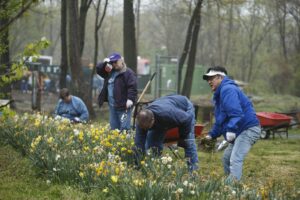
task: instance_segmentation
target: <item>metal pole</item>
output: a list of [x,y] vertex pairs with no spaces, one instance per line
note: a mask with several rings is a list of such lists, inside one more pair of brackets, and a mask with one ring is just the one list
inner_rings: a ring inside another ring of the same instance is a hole
[[158,54],[156,54],[155,64],[156,66],[156,72],[158,76],[158,77],[155,82],[155,98],[158,98],[159,94],[159,80],[160,76],[159,67],[159,62],[160,58]]

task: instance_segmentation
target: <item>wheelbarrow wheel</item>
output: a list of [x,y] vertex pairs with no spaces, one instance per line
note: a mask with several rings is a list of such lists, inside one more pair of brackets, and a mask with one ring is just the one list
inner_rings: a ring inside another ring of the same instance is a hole
[[263,139],[268,139],[270,136],[270,131],[264,130],[262,130],[261,133],[260,138]]

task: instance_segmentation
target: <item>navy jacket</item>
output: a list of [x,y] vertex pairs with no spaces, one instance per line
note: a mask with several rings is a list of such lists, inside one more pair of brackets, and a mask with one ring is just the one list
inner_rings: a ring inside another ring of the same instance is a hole
[[155,121],[153,127],[150,129],[155,129],[165,131],[172,128],[177,127],[185,134],[188,134],[191,130],[191,125],[194,121],[194,109],[193,104],[189,101],[187,97],[179,95],[172,95],[163,97],[157,99],[145,108],[152,111],[154,115]]
[[248,98],[233,81],[226,76],[221,83],[217,89],[214,94],[213,100],[215,105],[215,109],[214,113],[215,117],[215,123],[212,129],[209,133],[212,138],[215,138],[223,134],[224,138],[226,138],[226,132],[232,132],[238,135],[245,130],[254,126],[258,126],[259,122],[256,116],[256,114],[252,104]]
[[[116,76],[114,84],[114,89],[113,93],[115,101],[115,108],[118,109],[123,110],[121,109],[126,109],[126,103],[127,99],[129,99],[134,103],[136,102],[137,96],[137,80],[136,75],[130,68],[124,67],[120,73]],[[105,69],[105,63],[100,63],[96,66],[97,74],[100,75],[103,79],[104,77],[104,84],[102,89],[98,97],[98,103],[100,107],[101,107],[106,100],[107,103],[108,99],[108,82],[111,73],[106,72]]]

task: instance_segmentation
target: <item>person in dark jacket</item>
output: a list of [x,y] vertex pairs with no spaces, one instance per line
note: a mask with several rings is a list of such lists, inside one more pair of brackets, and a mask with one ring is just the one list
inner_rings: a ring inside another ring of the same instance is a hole
[[119,53],[113,53],[107,58],[105,58],[103,62],[97,65],[97,72],[104,80],[104,84],[102,89],[98,97],[98,102],[100,107],[103,105],[104,101],[107,101],[109,105],[110,117],[110,126],[112,130],[117,129],[121,131],[126,130],[130,130],[130,125],[132,108],[137,98],[137,80],[136,75],[131,69],[127,67],[123,59]]
[[194,129],[195,121],[195,113],[193,105],[185,96],[177,95],[171,95],[163,97],[157,99],[151,103],[144,109],[139,112],[137,116],[137,121],[135,141],[135,145],[138,151],[144,153],[151,148],[156,154],[160,155],[163,149],[163,143],[166,133],[166,131],[172,128],[177,127],[179,128],[179,133],[182,146],[185,148],[185,155],[188,159],[188,165],[190,172],[198,168],[198,160],[197,149],[195,141]]
[[230,183],[234,180],[241,180],[243,163],[245,157],[254,143],[260,138],[261,129],[252,104],[248,98],[235,83],[234,81],[228,78],[226,69],[223,67],[217,66],[208,69],[206,74],[202,78],[207,81],[214,93],[213,101],[215,107],[214,112],[215,118],[215,122],[212,128],[206,137],[208,139],[217,138],[222,134],[229,144],[224,153],[223,160],[224,171],[226,175],[229,175],[225,182]]

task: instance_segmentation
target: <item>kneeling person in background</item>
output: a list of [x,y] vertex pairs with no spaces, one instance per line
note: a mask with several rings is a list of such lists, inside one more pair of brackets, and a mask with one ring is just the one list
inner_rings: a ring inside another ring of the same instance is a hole
[[63,88],[60,92],[60,98],[58,102],[54,113],[56,116],[60,116],[64,118],[67,118],[74,122],[87,122],[89,119],[89,115],[88,110],[86,106],[82,100],[78,97],[71,95],[70,94],[68,89],[67,88]]

